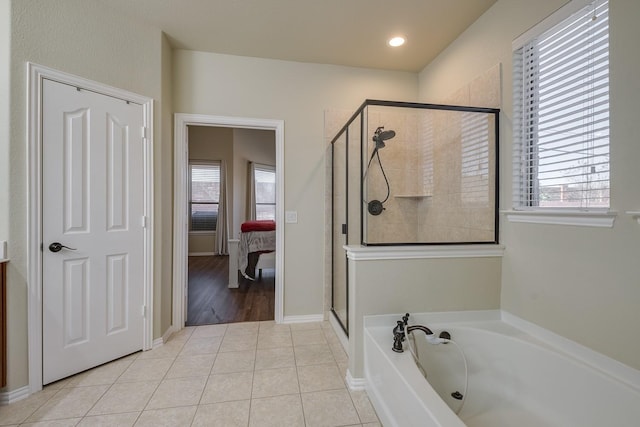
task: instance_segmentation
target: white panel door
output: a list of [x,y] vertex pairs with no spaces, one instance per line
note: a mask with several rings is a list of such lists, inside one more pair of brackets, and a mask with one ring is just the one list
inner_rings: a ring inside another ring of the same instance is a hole
[[43,80],[42,138],[43,298],[43,385],[142,349],[143,341],[143,257],[144,253],[143,214],[143,106],[49,80]]

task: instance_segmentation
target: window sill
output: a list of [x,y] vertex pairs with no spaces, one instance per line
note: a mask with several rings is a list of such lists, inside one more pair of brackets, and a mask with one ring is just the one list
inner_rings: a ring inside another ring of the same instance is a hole
[[500,212],[506,215],[507,221],[514,222],[540,224],[563,225],[611,228],[618,213],[610,211],[596,212],[566,211],[544,211],[524,210],[520,211],[514,210]]

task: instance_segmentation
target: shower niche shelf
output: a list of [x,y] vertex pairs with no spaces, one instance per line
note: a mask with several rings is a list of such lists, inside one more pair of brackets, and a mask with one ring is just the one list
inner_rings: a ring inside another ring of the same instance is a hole
[[430,194],[400,194],[392,196],[395,198],[402,199],[417,199],[426,198],[430,198],[433,196]]

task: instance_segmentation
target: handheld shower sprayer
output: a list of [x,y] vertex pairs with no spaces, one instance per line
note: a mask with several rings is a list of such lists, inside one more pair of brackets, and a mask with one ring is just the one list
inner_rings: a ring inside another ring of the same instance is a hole
[[395,137],[396,133],[392,130],[384,131],[384,126],[380,126],[375,131],[372,139],[375,145],[367,166],[367,173],[374,157],[377,157],[387,188],[387,194],[384,200],[372,200],[367,202],[367,209],[370,214],[375,216],[381,214],[384,209],[384,204],[388,199],[390,195],[390,186],[379,155],[379,150],[385,147],[385,141],[389,140]]

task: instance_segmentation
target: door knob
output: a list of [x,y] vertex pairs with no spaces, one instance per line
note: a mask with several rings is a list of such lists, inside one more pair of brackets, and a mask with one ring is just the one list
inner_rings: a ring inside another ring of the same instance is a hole
[[60,251],[64,248],[70,250],[75,250],[77,249],[73,248],[63,245],[62,244],[58,242],[54,242],[49,245],[49,249],[50,251],[55,253]]

